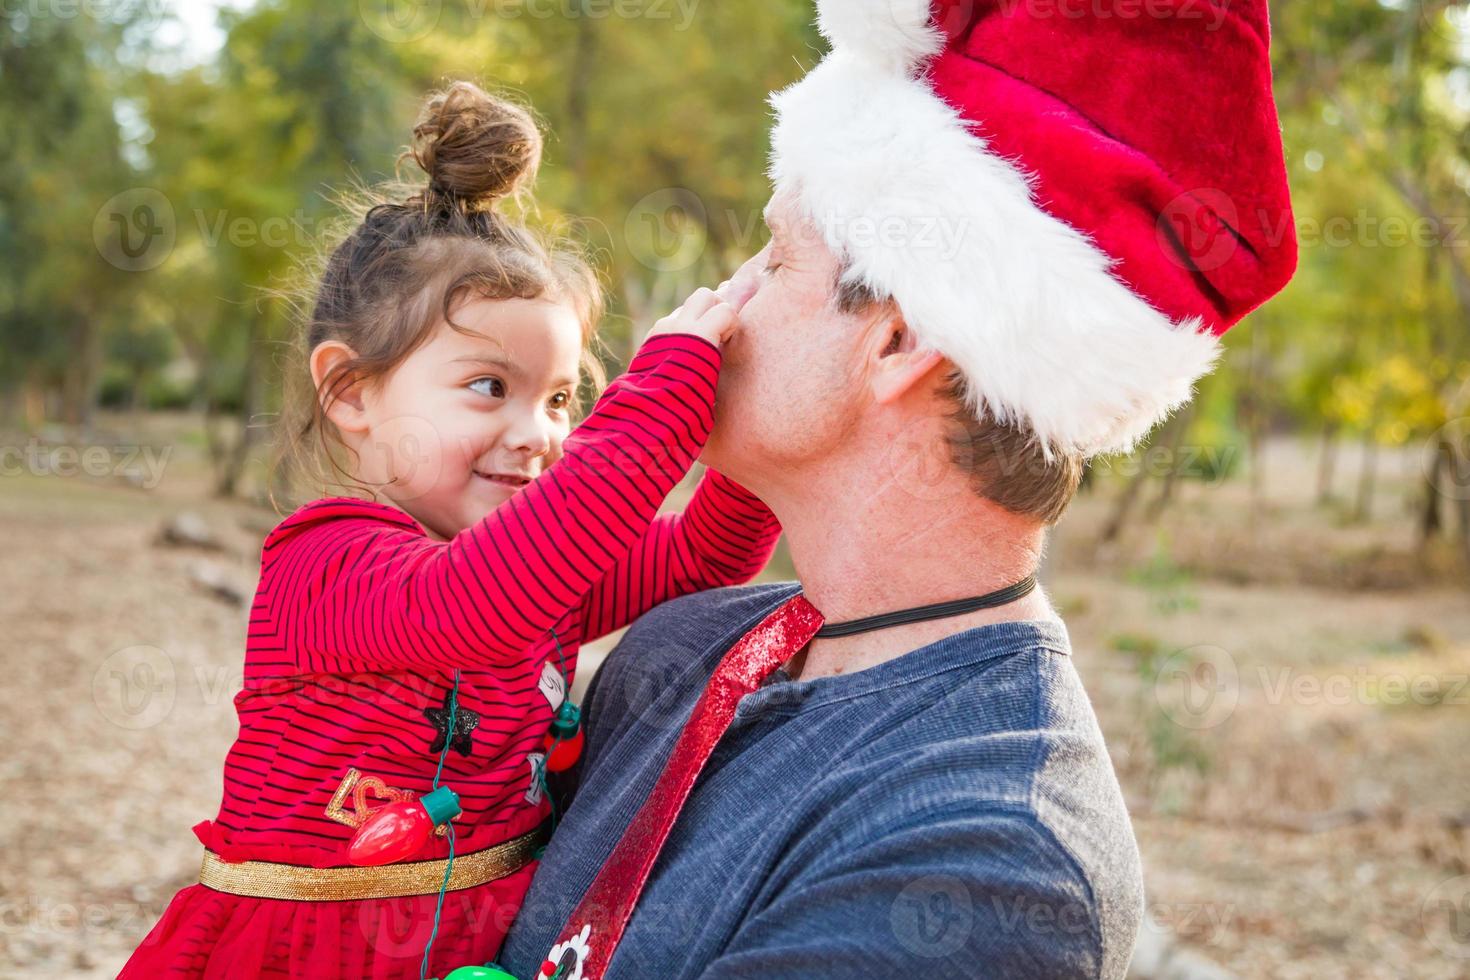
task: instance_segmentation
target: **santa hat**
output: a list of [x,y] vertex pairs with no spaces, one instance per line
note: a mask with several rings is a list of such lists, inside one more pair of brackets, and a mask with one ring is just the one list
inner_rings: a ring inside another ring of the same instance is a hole
[[847,263],[847,277],[894,299],[921,343],[945,354],[963,374],[972,411],[1029,428],[1048,451],[1094,453],[1127,450],[1192,394],[1193,383],[1210,370],[1219,352],[1219,335],[1282,288],[1296,269],[1296,242],[1270,74],[1266,0],[818,0],[819,26],[834,50],[801,81],[775,95],[772,170],[777,192],[793,191],[829,247]]

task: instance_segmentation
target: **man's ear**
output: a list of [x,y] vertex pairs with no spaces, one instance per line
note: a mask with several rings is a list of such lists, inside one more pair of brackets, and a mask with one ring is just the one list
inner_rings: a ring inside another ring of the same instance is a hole
[[361,383],[355,380],[344,383],[340,378],[333,379],[333,384],[336,390],[330,404],[326,404],[327,392],[323,391],[322,384],[331,372],[356,358],[355,352],[343,342],[333,340],[319,343],[309,357],[309,365],[314,385],[328,418],[344,432],[365,432],[369,426],[361,391]]
[[916,337],[895,308],[881,319],[874,336],[874,352],[870,378],[875,399],[879,404],[887,404],[897,400],[928,376],[944,359],[944,355],[931,348],[920,348]]

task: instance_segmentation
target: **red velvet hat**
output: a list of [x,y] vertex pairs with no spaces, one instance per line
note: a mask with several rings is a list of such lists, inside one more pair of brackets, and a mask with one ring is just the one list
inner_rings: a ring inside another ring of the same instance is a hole
[[895,299],[922,343],[943,352],[965,375],[972,409],[1028,427],[1047,449],[1088,454],[1127,450],[1192,394],[1193,383],[1213,367],[1219,335],[1286,285],[1296,268],[1296,240],[1270,75],[1267,0],[818,0],[819,22],[834,51],[802,81],[775,95],[772,172],[778,191],[794,192],[832,250],[847,262],[847,276]]

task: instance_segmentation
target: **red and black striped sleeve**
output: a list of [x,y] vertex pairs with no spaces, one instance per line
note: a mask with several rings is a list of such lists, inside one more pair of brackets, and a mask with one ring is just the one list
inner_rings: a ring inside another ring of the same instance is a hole
[[657,604],[692,592],[747,582],[762,570],[773,552],[781,532],[779,523],[762,501],[739,484],[713,470],[707,470],[682,514],[662,514],[651,524],[646,536],[591,589],[586,600],[583,639],[590,640],[625,626]]
[[629,552],[644,543],[664,498],[687,473],[709,435],[721,356],[718,347],[691,334],[669,334],[649,338],[624,374],[610,384],[587,419],[565,440],[563,458],[515,496],[448,542],[431,542],[412,519],[383,505],[360,504],[398,514],[398,521],[358,510],[339,500],[316,504],[336,509],[335,520],[292,519],[282,523],[267,541],[262,574],[272,589],[283,593],[298,669],[337,672],[399,667],[480,667],[519,664],[525,650],[585,598]]

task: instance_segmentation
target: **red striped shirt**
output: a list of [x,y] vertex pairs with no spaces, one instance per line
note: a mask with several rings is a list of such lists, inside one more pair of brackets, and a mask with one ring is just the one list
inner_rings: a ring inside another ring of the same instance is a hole
[[[320,866],[341,865],[358,806],[378,807],[396,792],[419,795],[429,790],[439,756],[432,744],[440,732],[427,712],[443,708],[455,668],[461,671],[459,706],[479,720],[447,755],[441,780],[458,792],[464,812],[455,822],[459,854],[487,847],[533,828],[550,810],[533,787],[533,761],[553,716],[553,705],[537,686],[546,665],[559,663],[551,630],[560,638],[568,678],[574,675],[579,645],[627,624],[657,603],[689,592],[747,581],[766,564],[780,531],[775,519],[754,495],[710,470],[682,514],[657,515],[659,505],[692,465],[710,432],[721,352],[702,338],[678,333],[651,338],[564,445],[564,457],[514,497],[447,543],[432,541],[418,522],[395,507],[340,497],[307,504],[276,527],[264,541],[260,579],[249,623],[243,691],[235,699],[241,731],[225,762],[223,803],[216,819],[195,829],[206,845],[228,860],[268,860]],[[447,842],[437,837],[419,858],[444,857]],[[350,770],[358,770],[357,785],[332,804]]]

